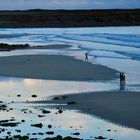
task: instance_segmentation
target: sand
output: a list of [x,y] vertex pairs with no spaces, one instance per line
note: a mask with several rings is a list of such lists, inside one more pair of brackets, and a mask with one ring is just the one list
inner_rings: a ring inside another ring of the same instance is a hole
[[[31,55],[25,56],[18,56],[0,57],[0,75],[3,76],[21,77],[26,78],[47,79],[56,80],[72,80],[76,81],[97,80],[112,80],[118,78],[118,72],[112,69],[99,65],[94,65],[88,62],[85,62],[81,60],[77,60],[72,57],[65,56],[49,55]],[[66,104],[70,101],[75,101],[77,105],[67,105],[63,106],[63,108],[80,110],[83,113],[89,114],[123,126],[140,130],[140,110],[139,108],[140,104],[139,100],[140,98],[140,93],[136,92],[131,92],[117,91],[115,92],[97,92],[69,95],[68,94],[68,99],[62,100],[56,100],[44,101],[41,103],[45,103],[46,107],[49,103],[66,103]],[[61,105],[58,107],[62,107]]]
[[12,38],[25,36],[25,34],[0,34],[0,38],[3,38],[1,39],[6,38]]
[[77,81],[94,80],[112,80],[116,78],[117,78],[117,74],[118,72],[112,69],[108,68],[104,66],[96,65],[92,65],[91,63],[82,61],[83,60],[77,60],[71,57],[66,56],[48,55],[30,55],[26,56],[17,56],[1,57],[0,60],[0,75],[3,76],[19,77],[28,78],[42,79],[59,80],[73,80]]
[[64,49],[72,47],[72,45],[64,44],[53,44],[51,45],[40,46],[34,47],[34,46],[30,48],[35,49]]
[[[50,107],[67,109],[74,110],[78,110],[83,113],[92,115],[99,118],[103,119],[122,126],[131,128],[135,129],[140,130],[140,108],[139,110],[140,103],[139,98],[140,100],[140,93],[138,92],[119,91],[116,91],[112,92],[96,92],[77,94],[65,95],[69,97],[68,98],[64,100],[55,100],[41,101],[37,103],[43,103],[46,105]],[[76,104],[74,105],[60,105],[62,104],[66,104],[72,101],[76,102]],[[52,105],[54,106],[47,105],[48,104],[61,104],[58,106]]]

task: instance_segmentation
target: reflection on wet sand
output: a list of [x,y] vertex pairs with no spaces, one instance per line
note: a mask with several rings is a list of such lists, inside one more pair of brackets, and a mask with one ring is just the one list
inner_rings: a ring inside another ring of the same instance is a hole
[[28,98],[33,94],[38,94],[38,99],[46,98],[53,95],[60,95],[65,94],[86,92],[95,91],[101,91],[114,90],[118,90],[119,88],[118,84],[115,82],[97,82],[91,81],[88,82],[84,81],[80,82],[68,81],[47,80],[26,79],[22,78],[2,77],[1,77],[0,80],[0,95],[1,99],[7,98],[6,99],[7,100],[8,100],[7,97],[9,95],[12,99],[16,101],[17,99],[20,100],[20,99],[16,97],[19,93],[22,97],[22,99],[27,100],[32,100],[32,98]]
[[[5,138],[6,135],[7,137],[7,132],[9,131],[11,132],[11,136],[18,135],[24,136],[26,135],[30,137],[31,138],[37,138],[42,139],[48,137],[54,137],[58,135],[62,135],[63,137],[68,136],[85,139],[93,139],[96,137],[100,136],[104,137],[108,139],[128,139],[126,140],[139,139],[140,135],[139,131],[131,129],[121,127],[105,121],[88,115],[79,113],[76,111],[69,111],[65,110],[64,109],[62,113],[59,113],[59,109],[56,109],[44,108],[35,104],[29,104],[25,104],[18,103],[14,104],[10,104],[8,108],[15,108],[12,110],[7,111],[9,112],[5,112],[1,111],[1,120],[8,120],[12,117],[13,118],[14,116],[15,121],[11,121],[12,123],[16,122],[20,122],[18,126],[14,127],[7,127],[5,131],[1,133],[1,137]],[[33,128],[32,124],[40,124],[40,122],[43,126],[42,128],[34,127]],[[43,110],[51,111],[50,112],[49,114],[43,114],[42,111]],[[46,135],[47,132],[54,132],[54,134],[50,135]],[[16,132],[15,130],[20,130],[20,132]],[[24,121],[20,121],[23,120],[24,118]],[[41,117],[38,116],[43,116]],[[47,126],[52,126],[50,127]]]
[[[72,93],[74,94],[83,92],[98,91],[119,90],[119,82],[114,81],[98,82],[90,81],[88,82],[84,81],[80,82],[68,81],[46,80],[27,79],[21,78],[1,77],[0,84],[0,94],[1,100],[8,102],[7,107],[7,113],[5,110],[1,110],[1,120],[9,120],[14,117],[15,121],[9,121],[10,124],[19,123],[16,127],[10,127],[2,133],[1,132],[1,137],[5,138],[7,136],[7,132],[10,131],[12,136],[20,134],[21,135],[27,135],[31,138],[46,138],[46,133],[55,133],[48,137],[54,137],[58,135],[62,135],[63,137],[68,136],[79,138],[89,139],[93,139],[96,137],[102,136],[104,138],[121,139],[125,139],[129,140],[134,139],[139,139],[140,135],[139,131],[132,129],[124,128],[120,126],[110,123],[95,117],[75,111],[69,111],[64,108],[61,110],[59,105],[56,110],[52,106],[48,108],[45,104],[39,104],[42,102],[38,102],[38,104],[28,101],[41,101],[41,100],[45,101],[51,96],[58,95],[62,95]],[[42,128],[32,127],[36,124],[42,124],[43,126]],[[48,114],[43,114],[42,112],[44,110],[51,112]],[[28,100],[25,104],[20,102]],[[48,128],[48,125],[51,125],[51,128]],[[15,132],[15,129],[21,132]],[[34,97],[31,95],[36,95]],[[1,121],[0,124],[1,126]]]

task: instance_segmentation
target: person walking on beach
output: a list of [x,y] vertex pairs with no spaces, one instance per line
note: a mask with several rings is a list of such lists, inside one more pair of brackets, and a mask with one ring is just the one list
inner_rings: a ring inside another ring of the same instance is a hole
[[89,62],[88,61],[88,53],[86,51],[85,56],[85,61]]

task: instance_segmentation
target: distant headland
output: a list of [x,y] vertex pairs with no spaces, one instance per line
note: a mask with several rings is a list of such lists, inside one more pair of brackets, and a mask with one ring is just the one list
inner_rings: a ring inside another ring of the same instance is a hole
[[119,9],[113,10],[46,10],[34,9],[36,10],[32,10],[18,11],[19,10],[13,11],[0,11],[0,28],[41,28],[45,27],[54,28],[60,27],[58,28],[65,27],[92,27],[111,26],[136,26],[140,25],[140,9],[128,9],[122,10],[124,9],[118,10]]

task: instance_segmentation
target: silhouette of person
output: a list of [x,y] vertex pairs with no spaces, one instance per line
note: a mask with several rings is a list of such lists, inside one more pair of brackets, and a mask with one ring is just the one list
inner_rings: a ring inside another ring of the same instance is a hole
[[125,74],[123,72],[122,79],[122,80],[125,85]]
[[125,90],[125,74],[124,73],[120,73],[120,90]]
[[85,56],[85,61],[88,61],[88,53],[86,51]]

